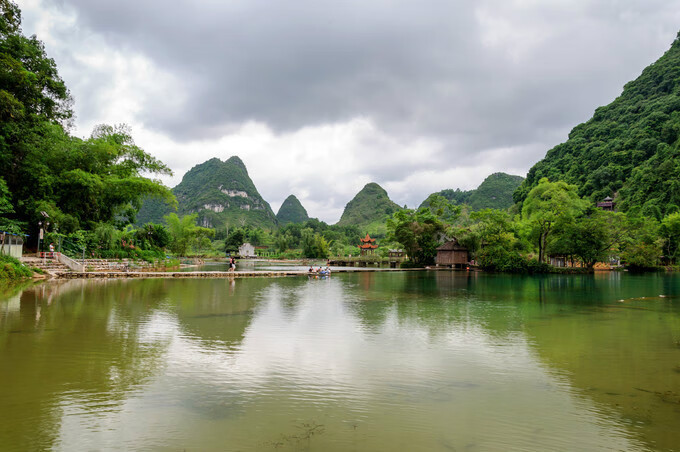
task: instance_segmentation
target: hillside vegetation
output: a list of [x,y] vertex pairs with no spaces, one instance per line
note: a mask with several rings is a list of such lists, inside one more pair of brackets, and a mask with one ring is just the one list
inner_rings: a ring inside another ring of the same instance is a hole
[[309,219],[308,213],[297,198],[292,194],[285,199],[276,215],[276,217],[279,223],[282,226],[289,223],[303,223]]
[[337,225],[342,226],[356,225],[362,227],[386,218],[400,209],[400,206],[390,200],[386,191],[376,183],[369,183],[347,204]]
[[671,47],[659,60],[645,69],[637,79],[626,84],[621,95],[610,104],[596,109],[592,118],[572,130],[567,141],[549,150],[545,158],[531,168],[525,181],[515,194],[515,201],[523,202],[528,193],[544,176],[553,181],[562,180],[579,186],[579,194],[594,203],[607,196],[615,196],[620,210],[637,212],[660,220],[664,215],[678,211],[680,204],[680,155],[678,139],[680,135],[680,41],[677,37]]
[[491,208],[496,209],[504,209],[508,208],[514,204],[513,197],[514,191],[520,186],[524,179],[520,176],[506,174],[506,173],[499,172],[490,175],[481,183],[477,189],[465,191],[448,189],[432,194],[422,203],[420,207],[428,206],[433,196],[437,195],[442,196],[455,205],[468,204],[474,212],[475,211]]
[[[203,227],[218,228],[228,225],[234,226],[247,224],[254,227],[273,228],[277,223],[276,218],[269,204],[262,198],[248,174],[246,167],[239,157],[234,156],[223,162],[216,157],[194,167],[185,174],[181,183],[171,190],[178,200],[178,215],[198,214],[197,223]],[[171,212],[170,208],[155,200],[147,199],[138,215],[138,225],[148,221],[160,222],[163,216]]]

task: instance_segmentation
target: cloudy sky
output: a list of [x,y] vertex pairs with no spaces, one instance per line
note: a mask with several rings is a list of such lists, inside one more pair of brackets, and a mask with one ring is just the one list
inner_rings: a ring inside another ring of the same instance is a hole
[[571,127],[589,118],[596,107],[612,102],[626,84],[667,50],[680,28],[680,0],[282,0],[20,0],[25,35],[37,34],[56,63],[75,100],[76,136],[88,136],[96,123],[129,123],[137,144],[169,165],[175,174],[163,180],[170,188],[178,184],[188,169],[210,158],[242,157],[259,191],[275,211],[290,193],[297,195],[310,214],[330,223],[337,222],[346,203],[368,182],[378,182],[399,205],[417,206],[429,193],[446,188],[474,189],[487,175],[499,171],[522,175],[552,147],[565,140]]

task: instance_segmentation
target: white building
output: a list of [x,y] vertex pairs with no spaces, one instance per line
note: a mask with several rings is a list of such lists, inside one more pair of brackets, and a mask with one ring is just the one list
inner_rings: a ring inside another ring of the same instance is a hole
[[249,243],[246,242],[239,247],[238,254],[242,257],[255,257],[256,255],[254,246]]

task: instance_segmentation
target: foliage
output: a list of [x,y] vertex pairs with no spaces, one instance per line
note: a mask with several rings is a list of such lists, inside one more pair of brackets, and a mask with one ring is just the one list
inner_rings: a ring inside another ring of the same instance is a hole
[[675,212],[665,217],[661,223],[660,234],[663,239],[663,249],[665,256],[671,264],[676,264],[680,255],[680,212]]
[[554,240],[550,244],[550,249],[553,253],[571,256],[576,255],[586,267],[592,268],[596,262],[607,261],[613,251],[626,236],[628,232],[625,216],[621,213],[615,213],[591,207],[585,214],[570,221],[561,223],[555,232]]
[[545,177],[554,180],[561,180],[579,186],[579,194],[594,202],[618,193],[618,206],[623,212],[631,211],[661,220],[665,215],[677,211],[680,204],[680,155],[678,139],[680,135],[680,40],[676,39],[669,50],[656,62],[645,69],[637,79],[626,84],[621,95],[608,105],[597,109],[590,120],[575,127],[571,132],[567,141],[548,151],[546,157],[531,168],[525,181],[515,194],[515,201],[520,202],[525,200],[532,189]]
[[1,176],[0,179],[0,231],[15,233],[19,233],[21,230],[21,224],[14,220],[7,218],[6,216],[14,213],[14,209],[11,203],[11,196],[4,180]]
[[301,232],[302,255],[307,258],[327,258],[329,254],[329,244],[323,236],[317,232],[315,232],[310,228],[304,228]]
[[30,278],[33,274],[31,270],[15,258],[4,254],[0,254],[0,280],[13,280],[26,278]]
[[43,45],[35,36],[28,38],[21,34],[19,9],[11,1],[1,0],[0,5],[0,169],[4,182],[0,188],[1,220],[3,224],[23,228],[33,237],[37,236],[37,222],[43,218],[41,211],[48,213],[52,225],[58,224],[61,231],[69,233],[81,229],[91,229],[102,223],[123,225],[134,220],[134,213],[144,195],[153,195],[170,198],[170,193],[159,182],[145,178],[142,174],[170,174],[170,169],[134,144],[129,129],[123,126],[97,126],[89,139],[84,140],[68,135],[72,100],[53,60],[47,57]]
[[524,179],[523,177],[499,172],[490,175],[481,183],[477,189],[466,191],[448,189],[432,194],[422,203],[420,207],[425,207],[429,205],[431,197],[435,195],[442,196],[455,205],[468,204],[473,211],[477,211],[487,209],[506,209],[513,205],[513,193],[520,186]]
[[359,227],[363,227],[378,220],[383,222],[385,218],[390,216],[401,208],[398,205],[389,199],[387,192],[376,183],[369,183],[346,205],[342,215],[337,225],[342,226],[354,225]]
[[630,267],[634,269],[641,269],[652,268],[657,266],[661,257],[663,240],[659,236],[659,224],[656,220],[639,216],[630,216],[627,220],[628,233],[622,242],[621,247],[621,259]]
[[214,236],[215,230],[202,227],[196,225],[197,214],[187,215],[180,217],[174,212],[164,217],[168,227],[168,231],[170,238],[169,248],[176,256],[186,256],[189,250],[193,249],[200,253],[210,247],[210,238]]
[[402,209],[396,212],[387,222],[388,234],[387,238],[402,245],[409,258],[415,266],[433,265],[437,253],[436,248],[440,245],[446,226],[440,217],[456,210],[449,202],[443,202],[441,197],[435,200],[436,205],[431,207],[423,207],[416,210],[410,209]]
[[572,220],[580,215],[585,209],[587,205],[577,194],[577,187],[561,181],[557,182],[550,182],[545,177],[528,194],[523,207],[522,216],[529,226],[532,238],[538,249],[538,261],[543,263],[547,248],[548,240],[553,229]]
[[310,219],[307,212],[295,195],[290,195],[283,202],[276,216],[279,225],[283,226],[289,223],[302,223]]
[[[249,226],[272,229],[277,225],[276,218],[268,203],[262,198],[249,176],[246,167],[239,157],[234,156],[223,162],[219,158],[214,158],[195,166],[185,174],[181,182],[171,190],[178,200],[177,212],[179,216],[197,213],[197,224],[217,229]],[[172,206],[164,205],[157,200],[147,198],[138,215],[145,221],[159,222],[163,216],[173,211]]]

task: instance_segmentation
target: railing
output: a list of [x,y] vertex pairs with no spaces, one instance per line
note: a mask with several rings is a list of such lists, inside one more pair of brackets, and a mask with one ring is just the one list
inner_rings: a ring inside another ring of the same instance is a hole
[[79,272],[85,272],[85,267],[83,264],[79,263],[67,256],[58,252],[53,253],[57,260],[59,262],[65,265],[74,271]]

